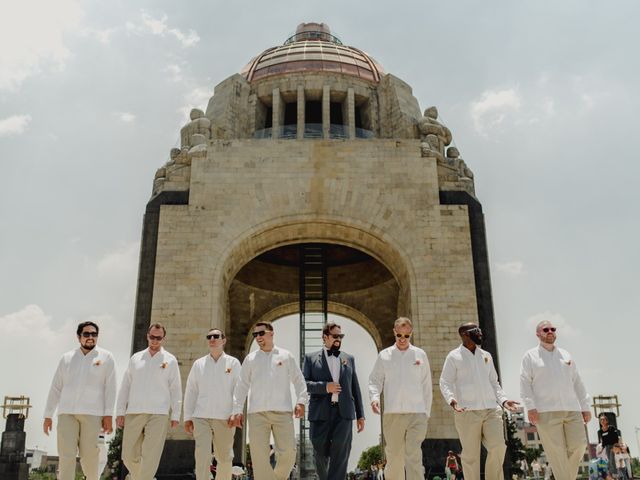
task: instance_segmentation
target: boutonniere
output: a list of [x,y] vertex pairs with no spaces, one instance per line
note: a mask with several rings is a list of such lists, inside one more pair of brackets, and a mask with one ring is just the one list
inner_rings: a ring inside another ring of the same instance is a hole
[[347,363],[346,359],[343,359],[341,362],[342,365],[345,366],[347,365]]
[[282,361],[278,361],[276,365],[278,366],[282,366],[283,365]]
[[230,374],[232,372],[232,368],[227,368],[225,372],[228,374]]
[[102,363],[102,361],[98,359],[99,360],[97,360],[92,364],[95,366],[100,366]]
[[489,359],[489,357],[487,356],[484,357],[484,362],[487,363],[488,363]]
[[167,363],[166,361],[162,363],[161,366],[162,369],[166,369],[168,365],[168,361]]
[[415,365],[421,365],[422,363],[423,362],[419,359],[417,359],[414,364]]
[[570,366],[572,363],[572,361],[570,360],[566,361],[565,360],[566,365]]

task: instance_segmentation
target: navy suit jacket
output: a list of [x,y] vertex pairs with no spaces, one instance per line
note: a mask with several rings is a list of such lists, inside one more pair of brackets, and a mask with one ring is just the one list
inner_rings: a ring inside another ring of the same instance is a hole
[[[327,392],[327,383],[334,382],[323,350],[305,355],[303,371],[310,399],[308,414],[309,421],[330,420],[331,394]],[[340,351],[339,357],[340,363],[340,375],[339,380],[341,391],[338,397],[340,416],[345,419],[355,419],[364,418],[362,399],[353,356]]]

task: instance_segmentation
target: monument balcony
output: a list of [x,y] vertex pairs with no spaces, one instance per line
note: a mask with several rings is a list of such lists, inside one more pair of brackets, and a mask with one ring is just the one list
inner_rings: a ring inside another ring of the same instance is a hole
[[[266,128],[255,131],[254,138],[259,139],[275,138],[284,139],[294,139],[298,138],[297,129],[297,125],[286,125],[278,128]],[[325,138],[323,130],[323,125],[319,123],[308,123],[304,125],[304,130],[302,138],[309,139],[320,139]],[[330,124],[327,138],[334,139],[349,139],[349,128],[347,125],[335,124]],[[361,138],[363,139],[374,138],[374,133],[370,130],[359,128],[355,128],[355,138]]]

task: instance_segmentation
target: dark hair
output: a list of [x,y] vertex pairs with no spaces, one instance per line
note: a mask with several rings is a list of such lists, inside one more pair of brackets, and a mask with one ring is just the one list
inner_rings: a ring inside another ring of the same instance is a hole
[[267,331],[273,331],[273,327],[271,323],[269,322],[264,322],[263,321],[256,323],[254,326],[254,328],[260,326],[264,326]]
[[93,322],[89,321],[84,321],[86,322],[81,322],[77,327],[77,336],[80,336],[84,328],[88,326],[91,326],[95,328],[97,333],[99,333],[99,328],[97,324]]
[[225,332],[220,328],[216,327],[214,327],[208,330],[208,334],[213,331],[219,331],[221,333],[222,337],[223,338],[227,337],[226,336]]
[[150,325],[147,331],[148,334],[153,328],[163,329],[163,336],[166,336],[166,329],[162,324],[158,323],[154,323]]
[[341,326],[333,321],[329,321],[329,322],[325,324],[322,331],[322,336],[326,336],[330,335],[330,331],[334,328],[341,328]]
[[459,335],[461,335],[467,331],[472,329],[477,328],[477,325],[472,323],[466,323],[462,325],[461,325],[458,330]]

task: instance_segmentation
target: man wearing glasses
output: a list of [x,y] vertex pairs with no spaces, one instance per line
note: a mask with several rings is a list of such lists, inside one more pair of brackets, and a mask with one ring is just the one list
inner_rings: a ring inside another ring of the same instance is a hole
[[[297,396],[293,416],[300,419],[304,414],[304,408],[308,398],[305,380],[292,354],[288,351],[274,345],[274,331],[270,322],[258,322],[254,327],[252,334],[260,349],[248,354],[242,365],[240,379],[235,389],[233,414],[229,420],[231,425],[242,426],[243,420],[242,410],[248,395],[248,408],[249,438],[255,480],[287,480],[295,462],[296,452],[290,387],[292,383]],[[273,434],[275,445],[276,465],[272,469],[269,460],[271,434]]]
[[196,480],[209,480],[213,442],[215,458],[217,462],[216,478],[222,480],[230,480],[232,476],[233,444],[235,427],[227,424],[233,408],[233,393],[240,376],[241,366],[239,360],[223,352],[227,340],[223,330],[214,327],[206,334],[210,353],[195,361],[188,376],[184,401],[184,427],[186,432],[194,436],[195,446]]
[[310,423],[310,437],[313,445],[316,472],[320,480],[342,480],[346,478],[349,455],[351,449],[353,420],[357,418],[357,433],[362,432],[365,423],[362,400],[353,356],[339,350],[344,337],[338,324],[330,322],[324,326],[322,334],[324,346],[323,350],[305,355],[303,372],[310,397],[308,419]]
[[173,428],[179,423],[182,397],[181,381],[178,363],[174,355],[165,350],[162,345],[166,336],[166,330],[163,325],[156,323],[150,326],[147,334],[148,348],[133,355],[125,372],[118,396],[116,411],[117,416],[116,421],[118,428],[124,428],[122,444],[122,460],[129,471],[132,480],[152,480],[158,467],[169,425]]
[[538,346],[526,352],[522,360],[520,379],[521,396],[526,406],[530,423],[536,425],[541,441],[556,480],[574,480],[577,475],[579,464],[587,446],[587,440],[584,426],[592,418],[589,410],[590,400],[571,355],[566,351],[555,346],[556,336],[556,328],[548,321],[541,321],[536,328],[536,334],[540,342]]
[[485,468],[485,479],[502,480],[504,476],[502,467],[506,450],[506,445],[504,435],[501,405],[511,411],[516,411],[518,403],[508,399],[499,383],[491,354],[480,348],[483,338],[482,330],[474,323],[466,323],[459,327],[458,332],[463,344],[447,354],[439,382],[442,395],[455,412],[454,419],[462,447],[461,459],[465,480],[480,480],[480,459],[481,445],[485,446],[487,453]]
[[385,437],[385,453],[387,460],[384,477],[393,480],[405,478],[405,471],[407,480],[424,480],[421,445],[426,436],[428,419],[430,415],[432,400],[432,389],[430,365],[425,351],[412,345],[410,341],[412,334],[412,322],[409,318],[401,317],[395,321],[393,330],[396,340],[394,345],[380,352],[369,378],[369,392],[373,413],[381,414],[380,396],[384,394],[383,430]]
[[116,391],[115,363],[111,353],[97,346],[99,326],[92,322],[83,322],[78,325],[76,332],[80,347],[64,354],[59,363],[52,382],[46,403],[43,427],[44,433],[48,436],[53,426],[52,418],[57,407],[58,415],[57,443],[59,458],[59,480],[75,480],[76,457],[79,452],[81,466],[87,480],[98,480],[99,451],[98,438],[100,432],[112,433],[112,420]]

